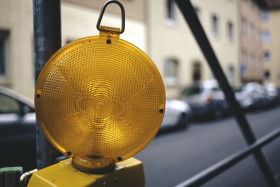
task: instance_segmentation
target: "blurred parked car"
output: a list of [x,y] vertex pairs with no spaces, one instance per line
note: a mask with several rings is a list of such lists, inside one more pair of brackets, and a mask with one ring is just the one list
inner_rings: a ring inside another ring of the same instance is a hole
[[265,107],[269,105],[269,101],[267,97],[266,96],[266,92],[264,86],[263,86],[258,83],[252,82],[253,83],[248,83],[243,86],[240,90],[240,91],[235,93],[236,98],[238,101],[241,107],[245,109],[246,110],[251,110],[260,109]]
[[191,119],[191,115],[192,115],[191,109],[189,105],[182,101],[178,100],[167,99],[166,102],[166,106],[165,115],[162,123],[161,128],[170,127],[174,127],[180,129],[186,128],[189,123]]
[[280,96],[277,87],[272,83],[270,83],[265,86],[266,96],[270,102],[271,104],[269,105],[274,106],[275,106],[279,104],[280,100]]
[[224,115],[225,114],[229,113],[229,107],[223,93],[219,87],[217,81],[215,80],[208,80],[200,84],[195,84],[191,86],[185,88],[182,93],[182,100],[190,104],[193,114],[194,118],[203,117],[211,117],[218,118]]
[[0,167],[15,166],[23,166],[25,171],[36,167],[36,130],[36,120],[34,107],[33,102],[21,95],[13,91],[3,87],[0,87],[0,152]]

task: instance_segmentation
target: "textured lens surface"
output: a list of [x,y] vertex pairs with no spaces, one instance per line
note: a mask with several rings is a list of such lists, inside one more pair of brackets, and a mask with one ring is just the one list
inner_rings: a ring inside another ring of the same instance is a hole
[[98,156],[117,160],[126,159],[134,155],[144,148],[153,138],[156,134],[162,122],[165,106],[165,91],[162,79],[155,65],[141,50],[125,41],[117,38],[111,38],[109,43],[107,37],[95,36],[75,41],[67,45],[52,56],[43,69],[37,82],[35,97],[36,114],[40,125],[50,142],[64,154],[71,153],[71,157],[75,155],[79,155]]

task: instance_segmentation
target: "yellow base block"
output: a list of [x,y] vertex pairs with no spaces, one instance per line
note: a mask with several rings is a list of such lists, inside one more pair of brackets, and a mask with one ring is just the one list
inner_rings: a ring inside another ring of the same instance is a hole
[[133,158],[123,161],[116,164],[116,169],[112,172],[105,174],[92,174],[81,172],[76,169],[72,166],[72,159],[68,159],[60,162],[59,163],[40,170],[33,174],[29,183],[27,187],[80,187],[84,186],[97,187],[141,187],[145,186],[145,182],[144,171],[142,162]]

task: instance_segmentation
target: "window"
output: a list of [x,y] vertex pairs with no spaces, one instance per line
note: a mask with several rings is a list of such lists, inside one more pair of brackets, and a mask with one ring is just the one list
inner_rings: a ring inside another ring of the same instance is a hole
[[172,23],[174,24],[176,20],[175,15],[175,4],[174,0],[166,0],[167,6],[167,19],[168,23]]
[[189,96],[196,95],[203,92],[203,88],[199,86],[190,86],[192,87],[188,87],[183,90],[182,95]]
[[269,22],[270,18],[270,16],[269,11],[263,11],[262,17],[264,22]]
[[247,22],[245,18],[242,18],[242,31],[245,36],[247,33]]
[[240,69],[240,74],[243,75],[245,74],[246,70],[246,66],[243,64],[241,64]]
[[240,71],[241,75],[244,75],[246,71],[247,64],[248,58],[247,54],[244,50],[242,53],[242,57],[241,62]]
[[253,10],[255,3],[254,5],[254,0],[250,0],[250,5]]
[[19,113],[20,111],[20,106],[18,102],[12,98],[8,96],[4,95],[0,93],[0,104],[1,102],[0,109],[0,114],[9,113]]
[[255,64],[255,58],[254,54],[251,54],[251,61],[250,64],[252,68]]
[[0,76],[5,76],[7,72],[7,67],[6,69],[7,63],[7,41],[9,32],[7,31],[0,30]]
[[271,39],[270,36],[270,32],[268,31],[264,31],[263,34],[263,42],[265,43],[269,43]]
[[227,78],[230,84],[233,84],[234,80],[234,67],[232,66],[230,66],[228,67]]
[[269,51],[265,51],[263,57],[263,58],[265,62],[269,62],[270,60],[270,52]]
[[218,19],[216,15],[213,15],[212,18],[212,23],[211,21],[212,25],[211,27],[213,28],[211,28],[213,36],[216,37],[218,36]]
[[193,64],[193,69],[192,76],[193,82],[197,82],[201,80],[201,64],[198,62],[197,62]]
[[233,40],[233,26],[232,22],[228,22],[227,26],[228,34],[228,41],[232,42]]
[[263,31],[259,30],[258,35],[258,39],[261,43],[262,39],[262,32]]
[[179,66],[178,68],[179,64],[178,61],[175,59],[169,59],[165,61],[165,80],[166,84],[170,85],[174,85],[177,84],[179,75]]
[[248,57],[246,52],[244,50],[242,53],[242,64],[246,66],[247,65],[247,61]]
[[262,69],[262,62],[263,58],[261,57],[259,57],[259,61],[258,65],[259,69]]
[[266,80],[270,80],[270,71],[268,70],[267,69],[264,73],[264,77]]
[[253,24],[251,24],[250,27],[250,37],[253,39],[255,36],[255,28]]

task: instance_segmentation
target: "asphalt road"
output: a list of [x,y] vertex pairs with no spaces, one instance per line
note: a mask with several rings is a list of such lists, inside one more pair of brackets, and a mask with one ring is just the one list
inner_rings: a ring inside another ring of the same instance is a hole
[[[146,179],[146,187],[167,187],[174,186],[184,181],[190,177],[233,153],[246,146],[244,139],[234,118],[230,118],[222,119],[217,121],[199,122],[192,123],[187,129],[180,131],[165,131],[157,136],[142,152],[138,153],[135,157],[144,163],[144,167]],[[258,187],[267,186],[267,185],[253,157],[254,156],[250,156],[202,186],[221,187]],[[280,107],[272,109],[246,114],[248,120],[257,138],[261,137],[275,129],[280,127]],[[262,149],[272,171],[280,186],[280,137]]]

